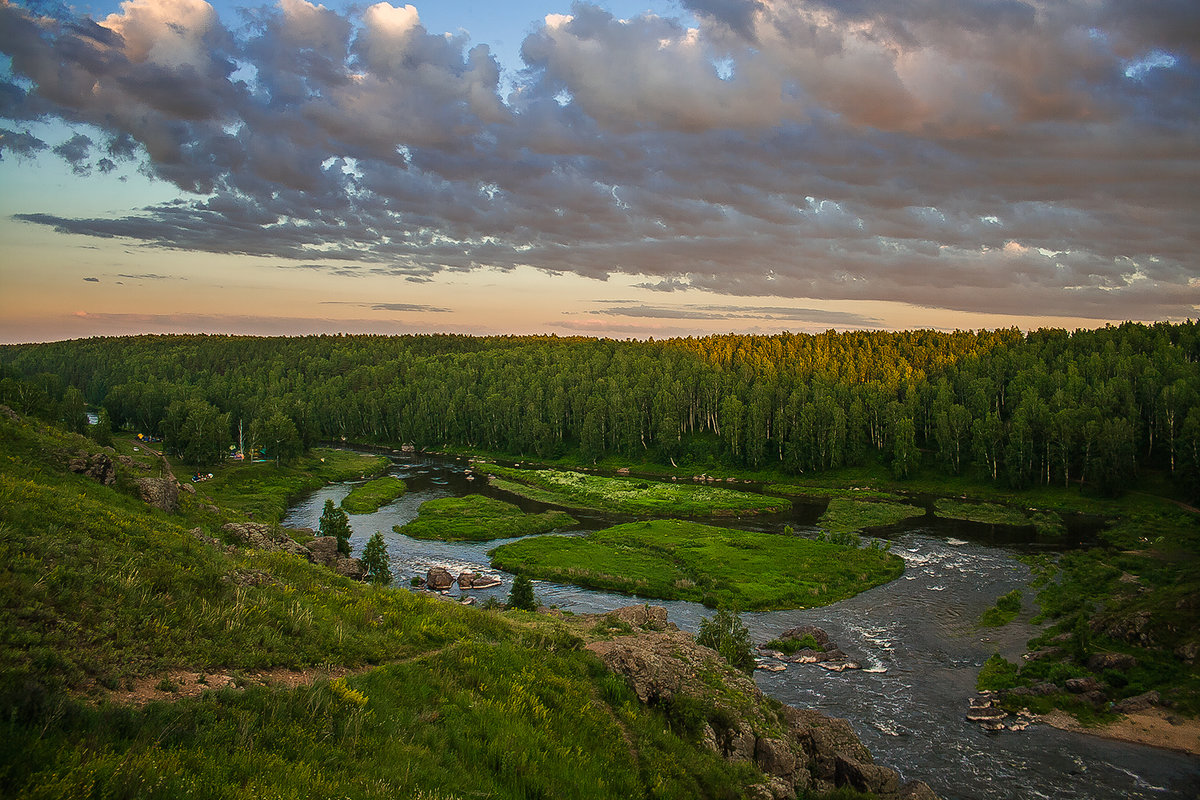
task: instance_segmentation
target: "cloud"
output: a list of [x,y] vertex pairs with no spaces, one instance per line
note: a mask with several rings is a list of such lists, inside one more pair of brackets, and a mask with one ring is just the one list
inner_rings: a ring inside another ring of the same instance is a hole
[[367,308],[377,311],[428,313],[450,313],[451,309],[422,304],[402,303],[372,303],[337,301],[322,301],[322,304],[333,305],[350,305],[362,308]]
[[613,306],[588,312],[595,315],[620,316],[642,318],[689,320],[732,320],[789,321],[823,324],[843,328],[872,328],[881,325],[878,319],[850,312],[843,312],[804,308],[718,305],[693,305],[670,307],[638,305],[626,306]]
[[[278,258],[290,269],[319,268],[340,276],[382,275],[420,284],[441,273],[525,267],[604,280],[614,273],[636,275],[650,289],[782,298],[775,321],[788,321],[786,299],[894,300],[932,308],[1109,319],[1194,317],[1200,304],[1196,210],[1200,203],[1200,61],[1196,3],[1169,0],[1147,15],[1118,0],[1038,4],[1008,0],[807,0],[688,0],[691,20],[647,14],[624,20],[583,1],[536,24],[521,49],[526,63],[508,96],[500,97],[500,67],[486,45],[427,31],[416,6],[381,3],[343,13],[300,0],[245,11],[241,28],[228,28],[204,0],[132,0],[104,20],[0,4],[0,50],[11,59],[11,80],[0,84],[0,115],[15,122],[55,118],[83,129],[54,150],[79,171],[111,172],[122,160],[192,196],[107,217],[73,218],[44,209],[24,209],[15,219],[75,234],[125,239],[155,247]],[[34,136],[3,131],[0,150],[24,156],[48,147]],[[696,305],[689,314],[736,313]]]
[[27,157],[48,147],[44,141],[26,132],[16,131],[0,128],[0,160],[5,152],[21,157]]

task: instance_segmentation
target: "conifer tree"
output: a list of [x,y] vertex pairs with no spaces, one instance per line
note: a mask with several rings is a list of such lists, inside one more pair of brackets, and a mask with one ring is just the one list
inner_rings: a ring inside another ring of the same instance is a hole
[[519,609],[533,611],[537,608],[532,582],[527,576],[517,575],[514,580],[506,607],[510,609]]
[[390,584],[393,578],[390,568],[390,558],[381,532],[376,531],[372,536],[363,550],[362,561],[366,571],[366,577],[370,582],[385,585]]
[[319,523],[319,536],[336,536],[338,543],[338,551],[343,555],[350,556],[350,547],[349,540],[351,532],[347,513],[342,509],[334,505],[332,499],[326,499]]

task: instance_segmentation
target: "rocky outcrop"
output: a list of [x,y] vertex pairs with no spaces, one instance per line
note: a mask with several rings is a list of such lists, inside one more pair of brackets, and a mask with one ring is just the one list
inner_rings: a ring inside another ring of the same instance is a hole
[[106,486],[110,486],[116,481],[116,474],[114,462],[109,455],[102,453],[89,454],[85,452],[81,452],[69,460],[68,468],[71,472],[89,477]]
[[328,536],[318,536],[306,545],[297,545],[307,551],[306,556],[313,562],[326,567],[341,575],[356,580],[362,580],[365,575],[365,569],[359,559],[346,556],[338,550],[338,541],[336,537]]
[[[281,528],[259,523],[228,523],[222,526],[222,530],[230,534],[238,543],[258,549],[287,552],[313,561],[310,550],[296,542]],[[336,539],[334,545],[336,549]]]
[[310,562],[324,566],[337,573],[355,580],[364,580],[365,570],[360,559],[345,556],[338,551],[337,537],[315,537],[307,546],[294,541],[284,528],[258,523],[242,523],[227,523],[221,528],[241,544],[259,549],[285,552],[304,558]]
[[730,761],[751,761],[764,773],[764,781],[748,789],[747,796],[763,798],[795,798],[799,792],[825,793],[841,787],[872,793],[883,800],[936,798],[928,786],[919,782],[902,785],[897,772],[874,764],[870,752],[862,745],[847,721],[827,717],[815,711],[772,706],[749,677],[733,669],[716,652],[695,642],[694,638],[667,621],[666,609],[642,605],[621,608],[605,616],[628,624],[633,633],[585,645],[613,672],[624,677],[639,700],[668,709],[681,697],[697,700],[709,711],[699,736],[708,747]]
[[177,483],[173,480],[166,478],[143,477],[136,480],[136,484],[140,498],[149,505],[165,512],[172,513],[178,509],[179,488]]
[[815,664],[829,671],[838,672],[849,669],[861,669],[861,665],[844,653],[824,630],[816,626],[804,625],[785,630],[776,638],[781,642],[791,642],[798,643],[807,639],[816,646],[799,649],[789,655],[761,644],[758,649],[764,658],[758,660],[758,668],[770,671],[779,671],[784,669],[784,663]]

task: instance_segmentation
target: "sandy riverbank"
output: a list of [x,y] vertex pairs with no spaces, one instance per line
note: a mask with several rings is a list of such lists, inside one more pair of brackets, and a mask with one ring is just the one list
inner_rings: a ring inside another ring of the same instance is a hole
[[1093,727],[1083,726],[1066,712],[1056,711],[1041,717],[1042,721],[1059,729],[1183,752],[1193,755],[1200,755],[1200,720],[1183,718],[1161,708],[1153,708],[1143,711],[1129,714],[1114,722],[1105,725]]

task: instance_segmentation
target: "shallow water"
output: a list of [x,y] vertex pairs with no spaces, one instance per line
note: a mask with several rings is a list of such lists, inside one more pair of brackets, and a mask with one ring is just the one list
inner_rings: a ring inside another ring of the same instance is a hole
[[[1022,732],[988,733],[964,717],[980,664],[994,651],[1016,660],[1034,629],[1016,623],[1000,629],[978,629],[974,623],[999,595],[1024,585],[1029,571],[1013,557],[1015,547],[1029,546],[987,526],[951,525],[920,519],[891,535],[892,551],[907,561],[902,578],[825,608],[743,614],[755,642],[766,641],[793,625],[812,624],[822,627],[864,670],[833,673],[814,665],[791,665],[781,673],[757,672],[756,679],[763,691],[783,702],[848,719],[880,763],[897,769],[906,779],[924,779],[946,800],[1040,798],[1193,800],[1200,795],[1200,759],[1167,751],[1108,741],[1038,725]],[[471,480],[467,462],[417,456],[398,458],[391,473],[404,479],[410,491],[374,514],[351,515],[352,547],[357,554],[376,530],[384,532],[398,586],[438,565],[456,573],[464,569],[502,576],[504,583],[495,589],[468,592],[479,600],[507,598],[511,576],[490,568],[487,552],[507,540],[472,543],[418,541],[392,532],[392,526],[410,521],[425,500],[478,492],[516,502],[530,512],[547,506],[518,499],[488,487],[484,476]],[[578,613],[602,612],[638,601],[628,597],[535,580],[539,601]],[[326,498],[339,502],[351,489],[349,484],[326,486],[292,507],[284,521],[288,526],[316,528]],[[811,505],[792,513],[717,524],[778,531],[787,523],[801,531],[814,517]],[[692,632],[711,611],[695,603],[652,601],[667,607],[671,621]],[[581,522],[578,531],[595,530],[630,518],[572,512]]]

